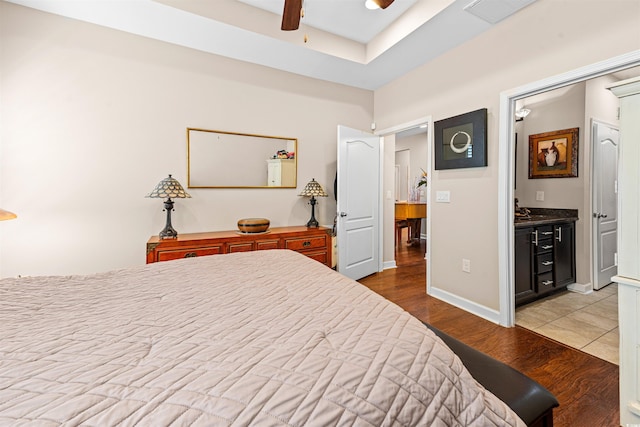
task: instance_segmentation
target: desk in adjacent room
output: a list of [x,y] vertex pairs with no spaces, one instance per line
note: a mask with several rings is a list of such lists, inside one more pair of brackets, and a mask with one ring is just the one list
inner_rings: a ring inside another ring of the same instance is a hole
[[414,239],[420,239],[421,221],[422,218],[426,218],[426,203],[416,202],[408,202],[395,202],[395,223],[397,239],[396,244],[400,241],[401,233],[401,229],[404,227],[408,227],[408,241],[410,242]]

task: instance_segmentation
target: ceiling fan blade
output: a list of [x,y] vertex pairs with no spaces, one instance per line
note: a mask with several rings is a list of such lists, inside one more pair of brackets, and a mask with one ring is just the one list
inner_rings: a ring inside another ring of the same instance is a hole
[[298,30],[300,21],[301,18],[302,0],[285,0],[282,21],[281,29],[285,31]]
[[394,0],[373,0],[374,3],[378,5],[381,9],[385,9],[392,4]]

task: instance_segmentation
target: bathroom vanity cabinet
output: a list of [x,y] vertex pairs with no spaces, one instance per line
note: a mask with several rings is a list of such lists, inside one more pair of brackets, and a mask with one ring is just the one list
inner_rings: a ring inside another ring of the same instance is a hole
[[575,251],[575,219],[571,217],[558,219],[550,216],[543,219],[538,218],[525,221],[516,222],[514,252],[515,250],[515,304],[519,305],[532,301],[564,288],[569,284],[575,283],[576,274]]

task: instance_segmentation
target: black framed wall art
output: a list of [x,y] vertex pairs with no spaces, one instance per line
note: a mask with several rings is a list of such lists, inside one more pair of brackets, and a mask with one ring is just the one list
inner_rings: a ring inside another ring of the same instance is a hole
[[435,158],[435,170],[448,169],[467,168],[487,166],[487,151],[486,147],[487,135],[487,108],[474,111],[439,121],[434,122]]

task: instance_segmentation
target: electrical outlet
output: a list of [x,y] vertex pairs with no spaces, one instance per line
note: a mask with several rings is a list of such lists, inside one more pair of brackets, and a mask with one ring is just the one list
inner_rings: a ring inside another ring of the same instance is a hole
[[544,201],[544,191],[537,191],[536,194],[536,201]]
[[470,273],[471,269],[470,260],[468,259],[462,259],[462,271],[465,272]]

